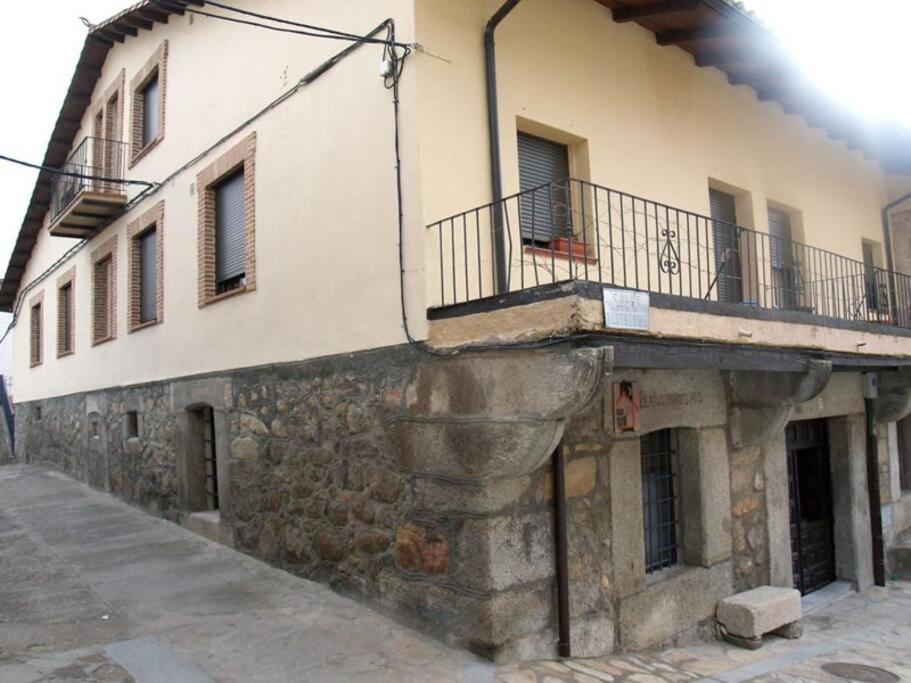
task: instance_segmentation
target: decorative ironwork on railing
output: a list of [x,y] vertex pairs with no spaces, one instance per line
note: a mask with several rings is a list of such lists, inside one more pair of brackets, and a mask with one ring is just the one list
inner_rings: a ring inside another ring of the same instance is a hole
[[51,199],[50,210],[52,219],[59,215],[83,192],[93,192],[107,194],[126,194],[126,183],[121,180],[124,170],[124,160],[127,155],[128,146],[126,142],[93,137],[86,137],[73,152],[57,173],[53,175],[51,182]]
[[435,232],[439,259],[439,307],[497,295],[493,232],[500,224],[505,234],[506,291],[523,290],[540,285],[577,279],[618,287],[709,301],[802,312],[833,318],[869,322],[911,328],[911,276],[888,271],[836,253],[750,229],[578,179],[569,179],[547,184],[435,222],[427,227]]

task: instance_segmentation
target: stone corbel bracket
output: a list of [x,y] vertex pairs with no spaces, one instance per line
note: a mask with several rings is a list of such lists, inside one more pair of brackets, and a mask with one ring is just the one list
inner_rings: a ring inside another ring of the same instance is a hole
[[507,351],[460,354],[450,357],[425,357],[418,365],[403,397],[403,413],[385,421],[390,444],[406,472],[466,481],[478,481],[519,477],[535,470],[551,455],[561,440],[567,421],[599,398],[613,367],[613,348],[591,348]]
[[897,371],[879,373],[878,384],[878,396],[875,414],[876,421],[880,423],[896,422],[905,418],[911,413],[911,368],[903,368]]
[[729,431],[731,445],[736,448],[744,448],[761,444],[778,432],[784,429],[791,417],[795,406],[816,397],[823,391],[831,376],[833,364],[829,361],[810,360],[806,371],[801,373],[787,373],[752,371],[733,371],[726,373],[730,412]]

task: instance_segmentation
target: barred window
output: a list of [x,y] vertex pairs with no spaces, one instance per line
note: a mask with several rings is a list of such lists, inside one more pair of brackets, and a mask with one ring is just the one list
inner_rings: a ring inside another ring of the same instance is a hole
[[676,565],[680,555],[679,540],[679,511],[677,491],[677,434],[675,430],[665,429],[644,435],[640,440],[645,550],[645,573],[652,573]]

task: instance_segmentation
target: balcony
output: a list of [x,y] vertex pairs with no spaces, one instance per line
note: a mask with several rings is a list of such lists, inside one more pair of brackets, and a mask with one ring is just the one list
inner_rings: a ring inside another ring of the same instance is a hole
[[118,179],[123,178],[124,160],[127,154],[127,143],[91,137],[86,137],[51,180],[50,224],[49,229],[51,235],[84,238],[92,236],[127,204],[126,184]]
[[[911,328],[911,276],[895,273],[822,249],[787,240],[578,179],[566,179],[505,198],[501,203],[481,206],[431,224],[438,258],[439,282],[430,317],[447,317],[457,310],[490,310],[518,292],[530,290],[522,301],[534,301],[534,294],[559,283],[580,282],[651,293],[652,303],[683,310],[775,321],[798,322],[890,334]],[[492,246],[496,230],[502,230],[505,249],[499,260]]]

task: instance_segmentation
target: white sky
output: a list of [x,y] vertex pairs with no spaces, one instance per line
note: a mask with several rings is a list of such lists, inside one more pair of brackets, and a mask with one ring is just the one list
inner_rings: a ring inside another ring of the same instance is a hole
[[[911,26],[911,0],[746,0],[764,22],[779,34],[806,71],[822,88],[863,114],[898,120],[911,128],[911,90],[908,86],[908,30]],[[133,0],[32,0],[7,6],[0,27],[0,90],[4,95],[0,116],[0,153],[40,163],[87,31],[79,19],[81,15],[96,23],[131,4]],[[0,162],[0,277],[5,268],[34,185],[36,172]],[[304,1],[300,18],[306,20]]]

